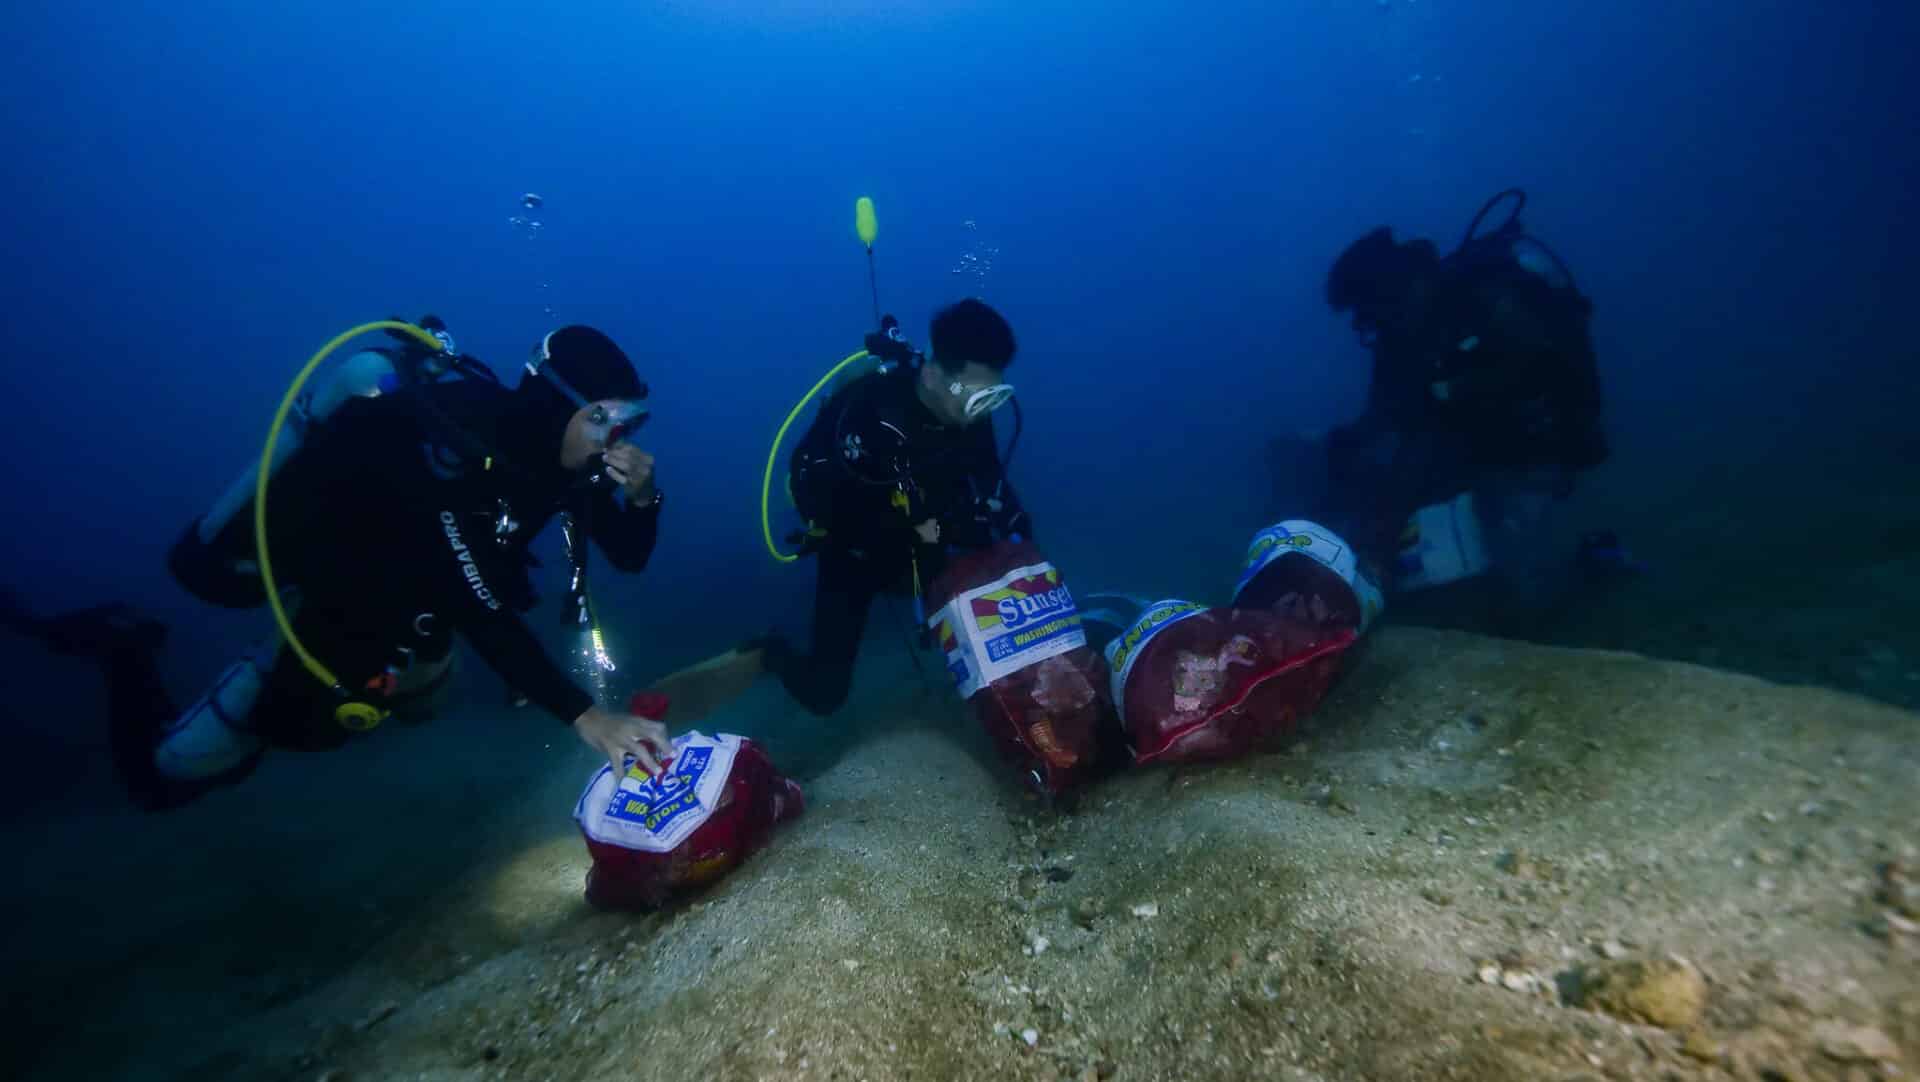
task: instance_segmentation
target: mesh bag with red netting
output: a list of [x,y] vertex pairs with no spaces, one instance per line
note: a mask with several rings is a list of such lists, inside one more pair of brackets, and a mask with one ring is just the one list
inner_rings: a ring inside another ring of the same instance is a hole
[[1136,762],[1227,759],[1272,746],[1292,732],[1299,720],[1321,702],[1338,671],[1341,656],[1355,639],[1347,628],[1321,626],[1265,611],[1210,607],[1170,599],[1150,605],[1106,648],[1120,717]]
[[[674,738],[674,752],[658,776],[649,777],[635,765],[616,778],[610,766],[600,768],[574,813],[593,861],[587,877],[586,899],[597,908],[626,910],[657,907],[676,894],[700,888],[718,879],[766,844],[776,824],[800,814],[805,803],[798,785],[780,774],[758,743],[727,734],[709,737],[694,731]],[[657,719],[666,716],[666,697],[641,692],[628,707],[632,714]]]
[[929,623],[959,690],[1004,757],[1027,772],[1032,782],[1049,793],[1057,793],[1086,779],[1097,766],[1100,727],[1112,724],[1106,669],[1098,653],[1086,644],[1077,608],[1060,575],[1032,543],[1003,541],[989,548],[955,557],[927,592]]

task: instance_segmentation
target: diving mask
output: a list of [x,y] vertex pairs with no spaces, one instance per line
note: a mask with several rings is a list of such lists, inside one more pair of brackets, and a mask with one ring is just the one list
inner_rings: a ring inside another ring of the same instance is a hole
[[645,405],[637,401],[587,404],[588,420],[593,438],[603,448],[612,446],[630,438],[650,418],[650,412]]
[[956,397],[965,396],[964,414],[970,421],[991,413],[1005,405],[1014,395],[1014,385],[1003,383],[969,389],[968,385],[955,381],[948,385],[949,392]]

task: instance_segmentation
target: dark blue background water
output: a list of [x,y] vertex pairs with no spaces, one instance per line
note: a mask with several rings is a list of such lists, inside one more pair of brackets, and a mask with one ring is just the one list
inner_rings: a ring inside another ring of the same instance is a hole
[[[1597,304],[1595,330],[1620,459],[1691,429],[1759,450],[1809,408],[1836,431],[1910,407],[1917,159],[1908,68],[1917,22],[1908,5],[1335,2],[1263,4],[851,3],[500,4],[17,4],[3,64],[9,349],[0,424],[9,481],[8,579],[45,608],[127,596],[207,635],[180,659],[185,683],[258,623],[199,614],[163,575],[164,548],[251,457],[297,364],[337,330],[388,314],[442,313],[463,345],[507,375],[556,322],[592,322],[624,344],[655,389],[651,443],[671,502],[654,566],[642,579],[602,584],[610,621],[643,672],[672,667],[803,609],[810,571],[776,568],[760,549],[756,495],[768,437],[793,400],[871,324],[865,264],[851,225],[855,197],[877,199],[881,298],[918,337],[937,306],[977,291],[1009,314],[1023,347],[1013,370],[1029,421],[1017,471],[1053,556],[1088,584],[1218,595],[1249,529],[1276,517],[1261,450],[1274,433],[1335,424],[1358,407],[1366,359],[1320,298],[1327,264],[1359,232],[1384,222],[1450,246],[1484,197],[1514,183],[1532,191],[1528,223],[1563,254]],[[510,224],[525,190],[545,196],[538,238]],[[979,246],[999,248],[984,282],[954,269]]]

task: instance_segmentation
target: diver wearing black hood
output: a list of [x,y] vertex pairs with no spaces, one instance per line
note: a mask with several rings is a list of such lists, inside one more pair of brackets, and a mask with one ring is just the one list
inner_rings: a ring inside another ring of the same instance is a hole
[[1034,536],[1031,518],[1008,478],[990,416],[1013,398],[1013,386],[1003,381],[1017,348],[1012,328],[1000,313],[975,298],[941,308],[930,325],[931,353],[911,364],[860,378],[831,395],[791,454],[790,487],[797,508],[819,532],[808,543],[819,562],[809,649],[804,652],[780,634],[764,636],[748,642],[745,654],[758,650],[763,669],[776,675],[796,702],[821,717],[845,703],[872,602],[884,594],[915,594],[940,575],[952,553],[982,550],[1002,539]]
[[[274,567],[301,642],[336,672],[341,685],[399,709],[424,700],[445,683],[457,631],[504,680],[616,763],[630,754],[651,771],[668,735],[660,723],[603,711],[547,653],[520,615],[534,604],[528,545],[562,511],[623,571],[642,570],[654,547],[661,497],[652,477],[652,458],[628,440],[644,418],[647,389],[624,353],[600,331],[573,325],[547,335],[511,392],[489,378],[413,384],[347,400],[308,432],[301,450],[274,475],[266,525]],[[121,635],[105,622],[81,651],[99,656],[107,672],[116,765],[139,805],[170,808],[249,772],[265,746],[318,751],[342,745],[352,734],[333,714],[337,699],[275,639],[231,667],[202,699],[182,713],[167,703],[154,661],[158,637]],[[249,505],[213,532],[191,525],[169,555],[173,575],[197,598],[228,607],[264,605]],[[138,694],[115,694],[114,685],[140,689]]]
[[[1592,306],[1559,258],[1518,223],[1526,193],[1510,188],[1483,205],[1455,251],[1444,256],[1428,239],[1397,241],[1389,227],[1377,227],[1348,246],[1328,273],[1325,298],[1334,312],[1351,313],[1353,328],[1373,358],[1367,402],[1361,417],[1333,429],[1326,439],[1328,514],[1370,564],[1394,570],[1411,515],[1470,490],[1477,498],[1496,569],[1534,603],[1544,606],[1553,595],[1540,584],[1548,551],[1539,537],[1546,506],[1570,494],[1576,477],[1609,458],[1597,365],[1590,329]],[[1504,203],[1512,206],[1502,225],[1483,231],[1489,213]]]

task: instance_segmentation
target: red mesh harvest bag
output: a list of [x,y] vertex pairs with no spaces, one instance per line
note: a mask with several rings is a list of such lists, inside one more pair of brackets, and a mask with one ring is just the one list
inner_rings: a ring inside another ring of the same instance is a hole
[[1113,695],[1136,762],[1213,760],[1237,756],[1278,742],[1321,701],[1337,673],[1341,655],[1356,637],[1351,629],[1323,627],[1263,611],[1207,607],[1191,602],[1168,600],[1149,605],[1127,630],[1107,644],[1106,655],[1113,679]]
[[930,627],[946,658],[951,676],[1004,757],[1023,766],[1033,782],[1048,793],[1057,793],[1088,777],[1096,766],[1098,726],[1111,715],[1105,668],[1098,653],[1088,646],[1076,603],[1058,573],[1030,542],[1001,542],[988,549],[956,557],[929,590]]
[[[702,887],[721,877],[766,843],[776,823],[800,814],[805,804],[799,787],[781,775],[757,743],[728,733],[711,737],[691,731],[673,739],[674,752],[658,777],[648,777],[636,764],[616,779],[610,766],[601,767],[577,805],[575,814],[593,861],[587,877],[586,898],[602,909],[643,909],[659,906],[675,893]],[[654,718],[666,716],[666,697],[644,693],[634,696],[629,712]]]
[[1269,611],[1318,626],[1343,627],[1362,635],[1382,610],[1384,598],[1358,565],[1354,552],[1338,534],[1308,520],[1288,520],[1257,532],[1251,542],[1233,595],[1235,608]]

